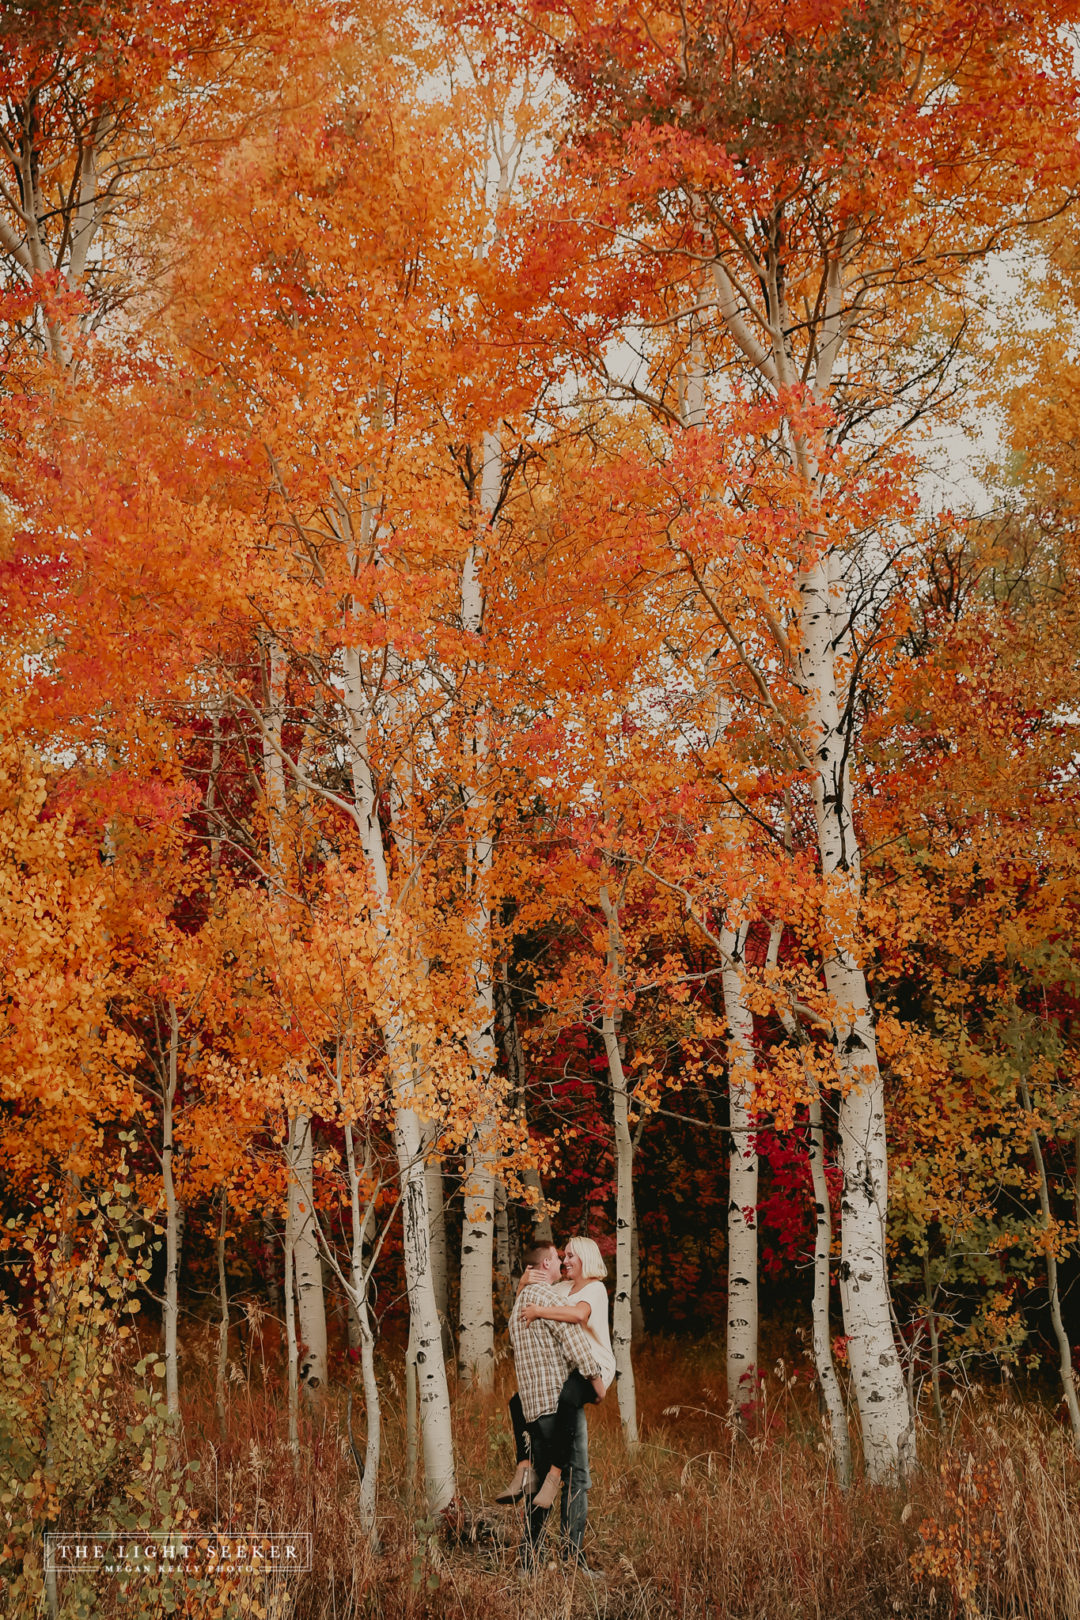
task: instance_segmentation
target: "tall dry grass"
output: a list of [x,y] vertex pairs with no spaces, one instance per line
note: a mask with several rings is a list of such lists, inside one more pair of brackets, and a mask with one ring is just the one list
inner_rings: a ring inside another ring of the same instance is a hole
[[781,1368],[769,1376],[759,1435],[747,1440],[725,1412],[720,1347],[656,1342],[636,1354],[644,1441],[632,1462],[624,1454],[614,1400],[590,1416],[593,1490],[587,1556],[606,1578],[596,1583],[553,1564],[526,1578],[517,1567],[518,1514],[490,1504],[513,1464],[504,1410],[513,1370],[503,1361],[495,1398],[460,1397],[454,1410],[463,1514],[449,1529],[426,1522],[420,1491],[411,1498],[405,1474],[404,1395],[392,1365],[384,1366],[386,1445],[381,1488],[378,1554],[368,1547],[355,1515],[356,1473],[345,1435],[343,1398],[336,1390],[319,1419],[307,1422],[298,1466],[285,1444],[281,1392],[271,1375],[233,1382],[225,1431],[220,1433],[208,1384],[196,1379],[186,1390],[185,1446],[201,1463],[191,1507],[201,1523],[222,1529],[312,1531],[315,1567],[286,1593],[250,1584],[246,1612],[287,1620],[450,1620],[546,1620],[552,1616],[639,1620],[833,1620],[944,1616],[1080,1620],[1080,1470],[1063,1431],[1046,1409],[1003,1393],[973,1392],[949,1403],[947,1433],[920,1435],[920,1471],[905,1487],[837,1489],[822,1443],[815,1400],[805,1378]]

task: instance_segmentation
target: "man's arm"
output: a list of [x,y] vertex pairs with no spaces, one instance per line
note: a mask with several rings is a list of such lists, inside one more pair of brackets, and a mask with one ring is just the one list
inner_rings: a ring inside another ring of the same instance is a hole
[[[525,1304],[556,1305],[561,1303],[560,1297],[547,1284],[528,1284],[519,1293],[510,1317],[509,1332],[514,1351],[519,1387],[526,1413],[531,1417],[555,1409],[557,1395],[568,1371],[576,1367],[592,1382],[598,1399],[603,1399],[604,1389],[592,1339],[578,1325],[544,1321],[524,1322],[522,1315]],[[535,1376],[538,1366],[547,1369],[543,1377]],[[530,1401],[537,1411],[529,1413]],[[550,1402],[549,1406],[540,1404],[541,1400]]]
[[596,1379],[600,1373],[600,1365],[596,1358],[594,1341],[578,1323],[545,1319],[545,1326],[557,1338],[570,1365],[578,1369],[587,1379]]
[[591,1314],[591,1306],[586,1300],[575,1305],[565,1302],[555,1305],[539,1305],[529,1302],[523,1307],[523,1315],[526,1320],[540,1319],[550,1321],[575,1322],[584,1327],[588,1324]]
[[[576,1320],[564,1321],[546,1316],[537,1319],[557,1340],[570,1366],[576,1367],[588,1378],[597,1377],[600,1370],[595,1353],[595,1343]],[[524,1308],[528,1305],[549,1309],[559,1309],[565,1305],[565,1298],[557,1293],[547,1284],[527,1284],[519,1293],[511,1319],[518,1318],[518,1330],[528,1331],[534,1324],[525,1322],[523,1316]]]

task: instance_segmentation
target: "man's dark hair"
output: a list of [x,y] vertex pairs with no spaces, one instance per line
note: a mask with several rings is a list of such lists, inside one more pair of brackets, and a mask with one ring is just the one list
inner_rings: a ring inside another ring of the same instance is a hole
[[546,1255],[557,1246],[553,1241],[535,1243],[526,1253],[525,1262],[527,1266],[533,1266],[541,1263]]

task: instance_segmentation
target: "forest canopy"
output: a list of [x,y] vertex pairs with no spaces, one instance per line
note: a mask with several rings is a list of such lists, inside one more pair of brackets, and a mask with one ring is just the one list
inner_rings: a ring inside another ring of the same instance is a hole
[[[749,1451],[773,1434],[767,1379],[778,1357],[817,1392],[804,1414],[832,1488],[910,1488],[967,1391],[1021,1389],[1074,1472],[1080,1447],[1080,1068],[1078,1062],[1080,512],[1078,508],[1080,103],[1073,0],[745,0],[496,0],[401,7],[365,0],[0,0],[0,954],[0,1186],[4,1218],[0,1305],[0,1571],[18,1602],[35,1602],[43,1532],[75,1523],[171,1530],[209,1523],[190,1475],[202,1426],[229,1428],[255,1384],[297,1480],[333,1431],[349,1467],[348,1514],[371,1558],[386,1539],[386,1493],[418,1491],[432,1527],[470,1523],[478,1489],[457,1425],[505,1382],[504,1333],[527,1252],[538,1239],[592,1237],[608,1264],[622,1466],[660,1445],[663,1378],[639,1369],[719,1346],[707,1411]],[[910,1579],[971,1609],[976,1550],[924,1525]]]

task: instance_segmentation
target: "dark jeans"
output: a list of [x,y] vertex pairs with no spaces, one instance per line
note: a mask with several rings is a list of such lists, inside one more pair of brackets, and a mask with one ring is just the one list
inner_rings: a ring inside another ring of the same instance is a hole
[[528,1430],[520,1398],[516,1391],[509,1403],[509,1411],[515,1438],[516,1458],[519,1464],[531,1456],[542,1480],[549,1467],[555,1466],[565,1473],[570,1463],[571,1453],[577,1431],[578,1418],[584,1405],[597,1402],[598,1397],[592,1383],[574,1368],[569,1374],[560,1392],[550,1440],[546,1447],[548,1461],[544,1469],[539,1469],[529,1445]]
[[[560,1518],[564,1558],[581,1558],[588,1511],[588,1495],[591,1484],[588,1454],[588,1433],[584,1410],[579,1406],[576,1410],[567,1466],[564,1471]],[[552,1450],[557,1415],[548,1414],[529,1424],[527,1428],[533,1463],[542,1479],[552,1464]],[[527,1569],[535,1563],[544,1533],[549,1510],[534,1508],[527,1502],[520,1553],[522,1563]]]

